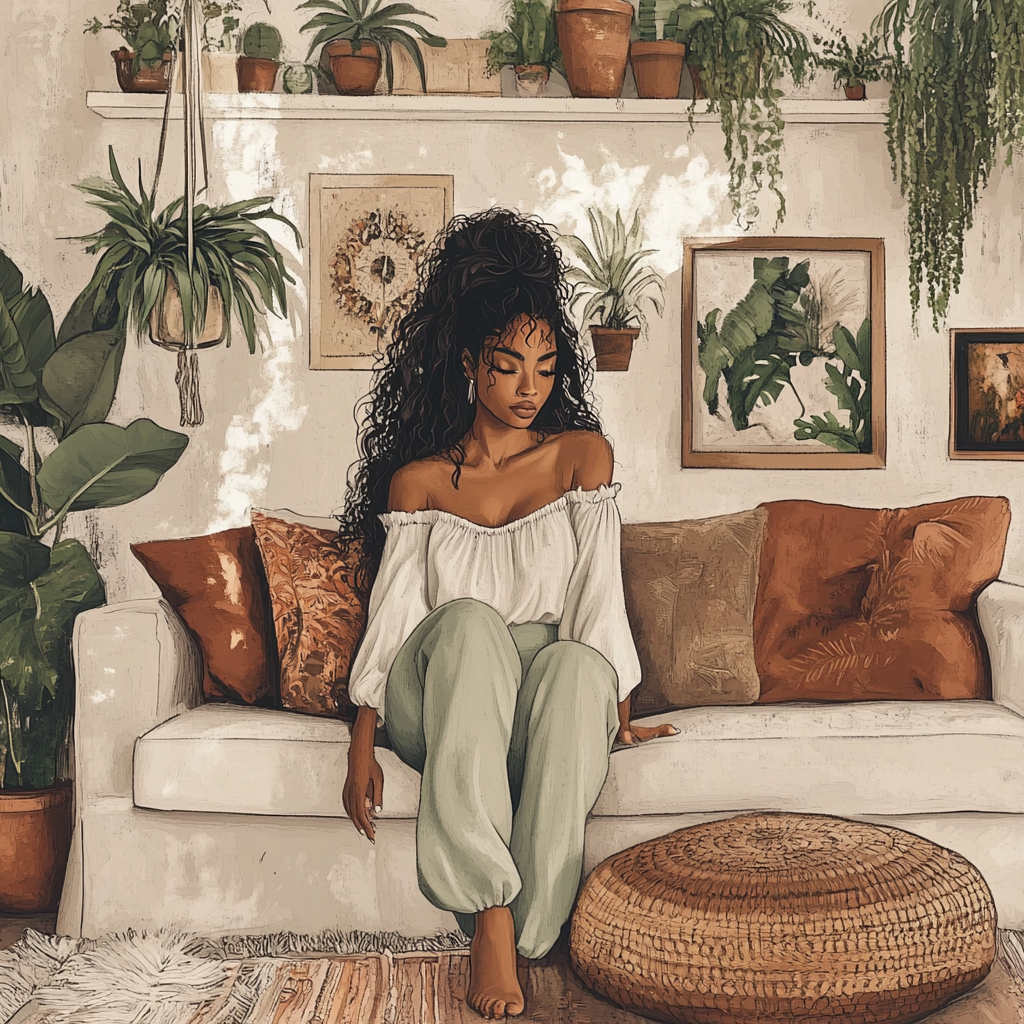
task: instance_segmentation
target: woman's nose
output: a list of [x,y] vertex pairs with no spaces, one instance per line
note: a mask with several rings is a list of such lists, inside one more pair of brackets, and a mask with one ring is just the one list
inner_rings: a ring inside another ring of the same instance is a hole
[[537,394],[538,390],[534,375],[527,371],[525,371],[520,378],[517,389],[517,394],[524,396],[528,396]]

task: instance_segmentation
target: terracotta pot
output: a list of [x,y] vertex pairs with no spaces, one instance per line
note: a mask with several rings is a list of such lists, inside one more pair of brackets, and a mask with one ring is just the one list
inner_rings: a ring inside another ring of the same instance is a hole
[[379,50],[376,44],[364,40],[358,52],[353,51],[352,43],[348,40],[336,40],[326,45],[325,50],[328,54],[332,75],[339,93],[343,95],[373,95],[381,73],[382,62]]
[[845,85],[844,89],[847,100],[855,101],[864,100],[866,97],[866,87],[864,83],[859,84],[861,85],[851,87]]
[[565,75],[573,97],[594,97],[617,98],[621,95],[627,62],[633,7],[627,0],[559,0],[556,16],[556,29],[565,67]]
[[51,912],[57,909],[70,850],[72,783],[65,782],[53,787],[35,790],[0,790],[0,913],[26,914]]
[[701,78],[701,67],[690,64],[686,65],[693,87],[693,97],[699,100],[707,98],[703,88],[703,84]]
[[[168,273],[163,298],[152,310],[149,321],[151,341],[163,348],[177,350],[184,346],[184,329],[181,302],[175,278]],[[205,326],[193,346],[198,349],[212,347],[220,343],[225,338],[227,325],[225,317],[222,297],[218,288],[211,286],[208,296]]]
[[521,97],[536,97],[543,96],[549,79],[550,73],[548,68],[541,65],[522,65],[515,67],[517,95]]
[[634,341],[639,336],[640,330],[636,328],[615,329],[592,325],[589,328],[595,353],[596,369],[600,371],[621,371],[628,370]]
[[631,43],[629,54],[639,98],[674,99],[678,97],[687,48],[685,44],[667,40],[657,41],[635,41]]
[[237,70],[238,92],[243,93],[269,93],[273,92],[279,66],[279,62],[269,59],[238,56],[236,66]]
[[137,69],[133,69],[135,53],[122,47],[119,51],[110,51],[114,60],[117,79],[120,89],[125,92],[167,92],[169,85],[170,54],[166,54],[161,64],[151,67],[141,63]]

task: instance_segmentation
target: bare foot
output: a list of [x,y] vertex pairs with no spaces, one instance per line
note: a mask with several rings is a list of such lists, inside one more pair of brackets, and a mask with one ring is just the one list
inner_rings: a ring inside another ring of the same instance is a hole
[[492,1019],[522,1014],[524,1007],[524,998],[516,972],[516,951],[513,919],[508,907],[493,907],[476,914],[475,931],[470,948],[470,980],[467,1003],[484,1017]]

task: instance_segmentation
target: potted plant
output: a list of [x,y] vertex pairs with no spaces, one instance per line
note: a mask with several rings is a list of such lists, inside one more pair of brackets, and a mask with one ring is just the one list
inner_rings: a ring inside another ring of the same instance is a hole
[[119,0],[116,12],[106,24],[94,17],[85,24],[84,32],[96,35],[103,29],[111,29],[119,32],[127,45],[110,53],[114,60],[118,84],[123,92],[168,92],[172,52],[177,48],[180,24],[176,12],[168,10],[167,0],[144,0],[138,3],[131,0]]
[[203,0],[202,9],[204,22],[203,27],[202,59],[204,86],[210,93],[238,93],[236,44],[240,22],[238,15],[241,11],[240,5],[234,0]]
[[100,304],[115,295],[124,306],[129,323],[140,332],[148,329],[152,342],[177,352],[183,427],[202,424],[195,350],[216,345],[226,338],[230,346],[232,313],[237,316],[251,354],[256,351],[256,314],[278,311],[287,315],[286,283],[294,283],[275,244],[259,222],[275,221],[289,226],[301,246],[298,231],[289,220],[269,208],[270,197],[260,197],[215,207],[199,203],[194,208],[194,263],[189,268],[187,218],[183,196],[156,213],[153,193],[146,194],[139,174],[139,198],[125,185],[111,146],[108,156],[112,180],[92,179],[77,186],[112,219],[100,230],[83,238],[89,254],[102,254],[89,285]]
[[862,100],[866,98],[866,83],[880,81],[889,77],[892,60],[892,56],[882,50],[883,40],[878,34],[864,34],[854,50],[845,34],[835,33],[833,38],[824,38],[817,34],[813,36],[814,43],[822,47],[822,52],[814,57],[816,66],[833,73],[835,88],[843,87],[847,100]]
[[739,225],[747,227],[759,214],[758,200],[765,178],[778,203],[776,226],[782,222],[786,211],[784,196],[780,188],[784,122],[778,100],[782,94],[777,85],[785,68],[791,73],[794,83],[800,86],[813,72],[813,59],[805,36],[783,18],[792,7],[788,0],[689,0],[678,8],[678,37],[686,39],[695,88],[690,121],[697,99],[707,97],[711,109],[720,111],[730,178],[729,199]]
[[374,92],[383,66],[389,95],[393,91],[394,79],[393,45],[398,44],[408,53],[417,69],[424,92],[427,88],[424,64],[418,41],[410,32],[431,47],[443,47],[447,41],[408,19],[411,15],[434,18],[407,3],[397,3],[382,7],[382,0],[346,0],[343,6],[331,0],[306,0],[297,8],[321,11],[302,26],[301,31],[316,31],[307,54],[307,61],[318,47],[323,47],[320,64],[326,55],[336,88],[342,95],[369,95]]
[[532,97],[543,96],[552,68],[564,72],[557,37],[553,7],[545,0],[513,0],[507,11],[506,28],[488,32],[483,36],[490,41],[486,57],[488,74],[500,73],[503,67],[511,65],[515,68],[517,95]]
[[282,47],[282,40],[280,32],[272,26],[263,22],[252,23],[246,30],[242,42],[242,55],[237,60],[238,91],[242,93],[258,92],[268,93],[273,91],[279,66]]
[[887,132],[894,176],[906,203],[910,244],[910,289],[915,324],[924,291],[936,331],[953,294],[959,290],[964,262],[964,236],[971,226],[979,196],[997,162],[1011,158],[1019,142],[1024,105],[1024,74],[1020,41],[1024,34],[1024,11],[1018,6],[983,0],[970,4],[952,4],[944,0],[888,0],[873,26],[893,51]]
[[629,56],[639,98],[673,99],[678,97],[687,48],[679,28],[679,11],[676,7],[667,16],[659,40],[656,19],[656,0],[639,0],[636,28],[636,37],[630,44]]
[[640,306],[643,301],[649,301],[659,315],[663,313],[664,281],[644,260],[656,251],[643,248],[642,222],[638,211],[628,231],[618,210],[613,222],[602,210],[587,210],[593,242],[592,248],[574,234],[560,238],[583,264],[583,268],[571,268],[567,275],[575,290],[571,305],[587,297],[582,316],[584,324],[597,317],[599,323],[589,325],[598,370],[628,370],[633,344],[646,322]]
[[0,865],[0,913],[36,913],[54,910],[60,894],[70,842],[69,742],[74,684],[70,634],[78,612],[104,604],[104,585],[86,547],[77,539],[60,539],[67,517],[79,511],[125,504],[150,492],[181,456],[189,438],[142,418],[125,427],[105,422],[115,393],[125,342],[125,324],[116,296],[108,295],[98,306],[89,288],[76,300],[56,333],[49,304],[43,292],[25,287],[20,270],[0,250],[0,413],[8,424],[20,427],[21,445],[0,434]]
[[625,76],[634,6],[627,0],[559,0],[556,12],[556,27],[568,85],[573,97],[595,97],[618,98],[621,94]]
[[312,93],[314,79],[320,77],[320,70],[317,65],[304,62],[288,62],[284,64],[282,75],[282,87],[287,94],[307,94]]

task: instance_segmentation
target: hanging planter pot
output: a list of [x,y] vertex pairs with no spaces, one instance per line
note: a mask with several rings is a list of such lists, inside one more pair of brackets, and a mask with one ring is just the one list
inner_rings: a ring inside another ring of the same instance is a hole
[[633,345],[640,332],[638,328],[613,329],[592,324],[589,329],[595,354],[596,370],[601,371],[626,371],[629,367]]
[[226,336],[227,325],[222,297],[219,289],[215,286],[209,287],[205,323],[202,330],[191,346],[187,346],[183,312],[180,295],[174,275],[168,273],[162,299],[154,307],[149,318],[150,338],[153,343],[166,349],[177,350],[187,347],[199,349],[209,348],[220,344]]
[[326,45],[325,50],[329,60],[332,76],[339,93],[343,95],[373,95],[380,76],[382,65],[381,55],[376,44],[367,40],[363,40],[358,50],[354,49],[352,42],[348,40],[336,40]]
[[678,97],[687,48],[685,44],[673,40],[643,41],[638,40],[631,43],[629,55],[639,98],[674,99]]
[[519,65],[515,67],[517,96],[527,98],[536,98],[544,95],[550,74],[549,69],[542,65]]
[[118,85],[123,92],[132,93],[167,93],[169,86],[170,78],[171,56],[168,52],[160,63],[151,67],[141,62],[135,67],[136,53],[123,47],[116,51],[110,51],[114,61]]
[[0,913],[14,914],[45,913],[56,910],[64,879],[70,846],[71,828],[71,782],[63,782],[45,789],[0,790],[0,864],[4,865],[0,877]]
[[559,0],[556,15],[556,28],[565,68],[565,75],[573,97],[593,97],[618,98],[622,92],[628,56],[633,7],[627,0]]

